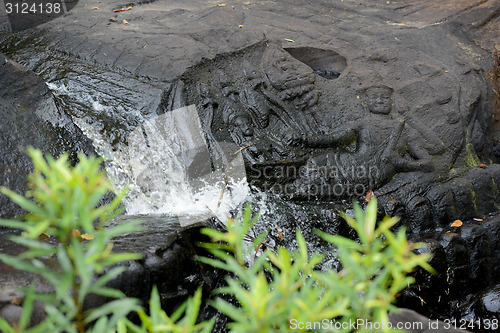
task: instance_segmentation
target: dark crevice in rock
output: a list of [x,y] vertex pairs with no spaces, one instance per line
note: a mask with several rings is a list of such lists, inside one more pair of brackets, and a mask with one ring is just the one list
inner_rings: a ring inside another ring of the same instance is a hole
[[299,48],[284,48],[291,56],[307,65],[313,69],[314,73],[328,79],[335,79],[339,77],[347,66],[347,59],[333,50],[327,50],[309,47],[301,47]]

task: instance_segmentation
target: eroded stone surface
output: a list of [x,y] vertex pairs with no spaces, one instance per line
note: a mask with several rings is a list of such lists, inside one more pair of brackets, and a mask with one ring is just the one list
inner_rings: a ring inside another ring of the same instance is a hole
[[[426,243],[429,247],[420,251],[433,253],[433,257],[429,263],[437,271],[437,275],[432,275],[422,270],[416,271],[416,284],[406,289],[398,301],[399,306],[409,307],[432,318],[467,318],[471,320],[494,319],[498,312],[486,310],[486,304],[490,305],[490,310],[495,308],[496,287],[500,282],[498,271],[500,264],[498,255],[500,247],[499,239],[500,227],[500,215],[494,214],[466,221],[461,227],[448,227],[440,232],[430,234],[426,237],[417,239]],[[488,304],[487,300],[493,301]]]
[[[77,152],[82,151],[88,154],[94,152],[90,142],[73,123],[65,111],[56,104],[51,92],[43,81],[32,71],[26,67],[0,54],[0,111],[1,115],[0,126],[0,156],[2,156],[0,163],[0,185],[5,186],[19,193],[23,193],[27,190],[26,183],[26,177],[32,170],[31,160],[23,151],[27,146],[32,146],[57,157],[66,152],[71,153],[70,160],[75,161]],[[22,212],[20,208],[2,194],[0,194],[0,217],[6,218],[18,215]]]
[[[152,1],[131,3],[132,10],[116,13],[111,11],[122,6],[118,1],[108,2],[91,11],[92,4],[76,7],[68,14],[45,25],[44,33],[32,32],[4,38],[4,50],[37,71],[54,85],[73,115],[98,129],[112,143],[126,142],[127,134],[144,121],[184,105],[196,103],[214,153],[218,142],[230,141],[247,148],[242,152],[249,163],[258,170],[269,167],[295,169],[295,177],[282,177],[265,184],[259,179],[250,179],[265,188],[277,182],[285,188],[284,194],[297,199],[359,197],[373,189],[386,206],[386,212],[402,214],[416,230],[428,228],[430,212],[441,204],[425,194],[437,184],[462,176],[475,165],[496,160],[495,150],[498,145],[492,131],[492,91],[483,75],[491,68],[491,36],[497,23],[498,1],[435,2],[419,1],[408,4],[363,1],[325,2],[304,5],[296,1],[283,8],[271,2],[236,2],[222,6],[215,2]],[[490,193],[486,205],[474,206],[477,214],[486,213],[497,203],[495,190],[486,189]],[[384,113],[375,111],[374,101],[383,97],[389,110]],[[67,100],[79,96],[92,108],[82,108]],[[371,86],[385,86],[389,94],[375,95]],[[471,188],[463,196],[474,196]]]
[[165,216],[127,216],[117,219],[112,223],[118,223],[132,219],[138,219],[143,221],[144,230],[119,237],[114,242],[114,251],[121,252],[137,252],[143,254],[143,259],[128,263],[128,270],[115,280],[111,285],[116,288],[124,291],[128,296],[140,299],[143,303],[147,305],[152,287],[156,285],[162,297],[162,303],[167,310],[172,311],[178,305],[199,286],[207,287],[205,279],[205,273],[209,275],[195,259],[198,249],[196,242],[202,239],[198,229],[212,222],[200,220],[186,228],[181,226],[178,218]]
[[493,319],[500,317],[500,285],[498,285],[485,291],[482,296],[478,308],[486,312],[487,316]]
[[[217,1],[151,1],[131,3],[132,9],[121,13],[112,12],[125,5],[117,0],[103,2],[91,1],[76,7],[68,14],[43,26],[43,30],[1,36],[1,50],[17,61],[36,71],[58,94],[57,99],[73,117],[92,127],[114,145],[126,144],[127,135],[143,122],[187,104],[196,104],[213,154],[218,143],[228,142],[244,147],[248,178],[263,188],[277,184],[290,190],[291,199],[316,199],[315,189],[330,189],[322,199],[362,197],[373,188],[387,213],[403,215],[414,234],[429,230],[440,234],[455,219],[479,218],[498,208],[499,161],[498,127],[493,121],[492,90],[484,74],[493,69],[492,54],[498,34],[499,1],[414,1],[410,2],[372,1],[291,1],[285,5],[269,1],[234,1],[221,7]],[[465,300],[446,298],[446,306],[459,307],[470,300],[460,285],[469,282],[474,293],[495,281],[499,266],[492,261],[498,251],[498,234],[493,226],[488,230],[478,227],[464,228],[463,235],[450,233],[427,241],[435,248],[436,258],[434,263],[441,273],[435,279]],[[157,267],[168,267],[172,256],[164,253],[152,255],[144,264],[154,272]],[[145,266],[133,264],[131,274],[142,278]],[[329,178],[321,167],[336,168],[339,173]],[[346,193],[347,184],[360,185],[357,192]],[[437,295],[428,305],[443,306]],[[448,315],[460,316],[469,312],[465,309]],[[264,180],[258,178],[264,169],[269,171]],[[341,183],[339,196],[330,194]],[[475,168],[483,162],[487,168]],[[378,86],[375,92],[367,88]]]

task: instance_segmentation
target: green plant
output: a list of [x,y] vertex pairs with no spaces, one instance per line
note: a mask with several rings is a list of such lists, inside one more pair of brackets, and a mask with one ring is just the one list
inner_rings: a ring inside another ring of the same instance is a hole
[[[221,298],[217,298],[214,303],[214,307],[228,316],[234,321],[228,325],[232,332],[288,332],[290,319],[313,321],[340,315],[345,307],[344,300],[338,299],[333,302],[318,301],[324,293],[325,289],[308,277],[314,272],[314,268],[324,257],[316,254],[309,258],[304,238],[297,232],[299,251],[293,254],[293,261],[290,251],[281,247],[276,255],[268,250],[265,255],[258,257],[250,267],[245,266],[245,258],[252,257],[265,235],[261,235],[255,239],[246,252],[244,248],[244,238],[258,218],[251,216],[251,208],[247,205],[241,222],[232,220],[228,220],[226,232],[221,232],[211,229],[202,229],[202,233],[208,235],[215,241],[222,241],[222,244],[212,243],[201,244],[221,260],[202,257],[199,260],[233,274],[234,278],[227,278],[228,286],[221,289],[217,292],[232,294],[242,307],[235,306]],[[271,282],[266,278],[265,271],[272,273]]]
[[366,322],[388,323],[388,311],[396,309],[392,304],[400,292],[409,285],[415,282],[413,277],[408,275],[419,266],[430,272],[434,272],[433,268],[426,262],[432,257],[430,253],[416,254],[412,251],[427,246],[423,243],[413,243],[407,240],[405,227],[401,228],[394,234],[390,229],[399,221],[398,217],[385,217],[377,226],[377,201],[374,197],[368,205],[365,212],[358,204],[354,204],[354,219],[342,212],[342,216],[357,233],[359,242],[337,235],[332,235],[317,231],[322,238],[338,247],[338,255],[343,268],[342,272],[325,274],[321,279],[328,288],[336,288],[340,280],[344,283],[350,300],[349,308],[351,312],[344,316],[343,320],[352,322],[353,320],[362,319]]
[[315,270],[316,266],[323,260],[324,256],[316,254],[309,255],[304,237],[297,231],[298,250],[293,252],[279,247],[275,253],[268,249],[249,266],[245,266],[245,258],[252,258],[265,235],[261,235],[247,248],[243,239],[257,219],[251,216],[250,205],[245,210],[241,223],[228,219],[225,232],[205,228],[201,232],[211,237],[214,242],[201,244],[216,257],[214,258],[201,257],[201,261],[231,273],[227,280],[227,285],[216,292],[233,295],[239,307],[218,297],[212,305],[233,320],[228,326],[232,332],[275,332],[306,331],[311,329],[344,332],[356,331],[361,332],[372,331],[370,323],[382,324],[374,331],[389,331],[387,311],[395,309],[392,304],[398,293],[414,280],[408,274],[418,266],[433,271],[427,262],[430,254],[416,254],[411,251],[423,245],[409,243],[402,228],[395,235],[390,229],[399,219],[387,217],[377,225],[376,220],[377,203],[374,197],[364,212],[359,205],[355,205],[355,219],[344,214],[344,218],[358,232],[359,242],[318,231],[320,236],[338,247],[342,270],[338,272],[331,270],[324,272]]
[[[12,267],[39,275],[52,285],[54,292],[50,294],[38,294],[33,286],[27,289],[20,321],[12,326],[0,318],[0,330],[7,333],[68,332],[133,332],[137,333],[184,332],[211,332],[214,321],[196,323],[202,299],[200,289],[169,317],[162,309],[158,292],[155,287],[151,295],[149,315],[137,305],[137,300],[128,298],[120,291],[106,287],[107,283],[120,274],[124,268],[115,266],[119,261],[138,259],[138,254],[116,254],[112,252],[112,238],[140,229],[137,222],[111,226],[106,223],[120,213],[119,205],[124,193],[119,193],[111,203],[99,206],[101,199],[113,188],[100,168],[100,159],[79,156],[80,162],[74,167],[69,166],[66,154],[57,160],[50,157],[44,159],[40,151],[30,148],[28,152],[34,162],[34,171],[29,177],[29,190],[25,198],[3,187],[2,192],[29,212],[22,221],[2,220],[0,225],[23,230],[22,235],[11,237],[14,241],[26,247],[26,251],[15,257],[0,254],[0,260]],[[355,218],[342,215],[358,234],[359,242],[317,231],[320,236],[337,246],[339,259],[343,269],[338,272],[332,270],[320,271],[315,269],[324,259],[323,255],[308,253],[306,242],[301,233],[297,231],[298,250],[293,251],[278,247],[276,253],[266,249],[260,257],[253,257],[266,235],[260,235],[248,247],[244,240],[258,217],[252,217],[250,206],[246,206],[241,223],[229,218],[224,232],[206,228],[201,231],[217,242],[203,244],[216,258],[201,257],[201,261],[228,272],[227,286],[217,291],[233,295],[239,307],[218,297],[212,304],[234,321],[228,324],[231,332],[279,332],[317,330],[371,332],[369,325],[359,325],[359,318],[364,322],[388,323],[387,311],[394,309],[392,304],[399,292],[414,280],[408,274],[418,266],[433,271],[427,262],[431,254],[416,254],[412,251],[422,245],[409,243],[402,228],[395,234],[390,229],[399,219],[387,217],[376,225],[376,199],[372,199],[365,212],[357,204],[354,209]],[[47,316],[38,326],[28,327],[35,300],[44,302]],[[115,299],[97,308],[84,311],[83,302],[91,293]],[[142,320],[139,327],[124,317],[134,309]],[[40,238],[42,234],[58,241],[52,243]],[[389,331],[385,327],[374,331]],[[253,259],[253,264],[246,266]]]
[[[117,194],[110,203],[99,206],[101,199],[113,188],[100,168],[101,160],[93,157],[87,158],[83,154],[79,154],[79,163],[73,168],[67,161],[67,154],[56,160],[49,156],[45,159],[40,151],[28,147],[27,152],[33,161],[34,171],[28,178],[29,191],[25,197],[5,188],[0,191],[28,212],[21,221],[11,220],[0,220],[0,225],[12,228],[23,230],[22,235],[12,237],[13,241],[28,248],[16,257],[0,254],[0,260],[14,268],[39,275],[53,287],[53,294],[39,294],[33,288],[27,289],[21,321],[12,327],[0,318],[0,329],[4,332],[109,332],[113,330],[118,320],[133,310],[138,308],[136,300],[125,297],[121,291],[107,287],[107,283],[122,273],[125,267],[115,266],[119,262],[141,258],[139,254],[112,252],[112,238],[138,230],[139,226],[136,221],[110,227],[106,223],[121,212],[119,205],[124,193]],[[34,300],[40,300],[45,304],[46,318],[40,325],[27,330]],[[99,295],[115,299],[99,307],[85,311],[83,302],[91,294]],[[41,238],[41,234],[58,241],[51,244]]]
[[212,331],[216,319],[197,323],[199,311],[201,304],[201,289],[198,289],[193,297],[191,297],[186,301],[169,316],[161,309],[161,303],[158,291],[154,286],[150,300],[149,316],[143,309],[138,310],[138,314],[141,320],[141,326],[134,325],[130,320],[123,318],[118,324],[117,329],[117,333],[125,333],[129,332],[136,333],[208,333]]

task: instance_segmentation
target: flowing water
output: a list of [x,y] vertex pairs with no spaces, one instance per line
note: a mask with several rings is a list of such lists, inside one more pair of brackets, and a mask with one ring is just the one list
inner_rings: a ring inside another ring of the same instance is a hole
[[[182,226],[212,217],[222,221],[239,214],[247,202],[252,202],[254,212],[262,214],[250,237],[249,241],[262,232],[267,232],[266,246],[272,249],[278,246],[296,248],[295,229],[299,228],[308,241],[311,250],[328,254],[327,266],[336,266],[333,247],[320,240],[314,233],[314,228],[337,234],[340,221],[337,212],[341,207],[335,204],[321,203],[299,203],[282,200],[277,196],[250,187],[247,181],[243,156],[237,152],[240,148],[233,143],[208,141],[206,137],[195,106],[191,105],[172,110],[155,117],[142,117],[135,128],[129,131],[125,141],[111,142],[108,132],[102,131],[100,123],[73,116],[74,121],[92,141],[97,153],[104,158],[106,170],[117,190],[128,188],[129,192],[124,200],[127,215],[155,215],[176,216]],[[127,111],[120,110],[90,90],[68,89],[66,82],[58,83],[52,82],[48,84],[59,101],[66,109],[85,106],[90,109],[89,113],[102,114]],[[218,150],[219,155],[211,154]],[[78,83],[72,82],[73,87]]]
[[171,88],[170,83],[158,82],[90,64],[50,48],[50,42],[42,34],[23,41],[10,43],[16,49],[2,48],[2,52],[33,70],[44,79],[56,100],[56,104],[67,112],[84,134],[92,140],[96,152],[103,157],[108,175],[118,190],[128,188],[129,192],[124,201],[127,215],[161,215],[177,217],[182,226],[190,224],[195,220],[204,220],[209,217],[215,217],[222,222],[240,213],[247,202],[251,202],[253,211],[262,215],[254,230],[254,235],[266,231],[269,235],[266,241],[269,248],[280,246],[295,248],[295,230],[300,229],[308,242],[311,250],[328,254],[333,264],[335,255],[332,247],[319,239],[314,232],[314,228],[337,234],[342,223],[336,211],[350,209],[350,203],[337,204],[309,202],[291,202],[271,193],[263,192],[249,186],[246,176],[245,165],[241,154],[234,154],[241,148],[230,142],[216,142],[208,140],[194,105],[185,106],[177,100],[165,105],[164,92]]
[[[281,246],[296,248],[295,232],[298,228],[304,234],[310,250],[328,255],[322,267],[338,267],[334,248],[315,235],[314,228],[331,233],[355,237],[338,215],[338,211],[343,210],[352,216],[351,203],[307,202],[295,202],[251,187],[246,177],[245,165],[241,154],[233,154],[240,149],[232,142],[214,142],[207,139],[194,105],[184,106],[177,101],[164,105],[164,92],[169,89],[168,83],[133,76],[80,61],[72,56],[51,50],[42,35],[4,43],[5,37],[0,36],[0,50],[16,61],[25,65],[41,76],[55,96],[56,104],[67,112],[84,134],[92,140],[96,153],[103,157],[108,174],[118,190],[128,188],[129,192],[124,201],[126,213],[131,216],[142,215],[176,217],[171,219],[160,218],[154,221],[179,221],[181,225],[189,225],[215,216],[220,222],[239,214],[247,202],[252,202],[253,211],[262,215],[248,238],[253,238],[263,231],[267,233],[266,246],[271,249]],[[150,233],[158,233],[160,229],[151,228]],[[438,289],[429,287],[433,293]]]

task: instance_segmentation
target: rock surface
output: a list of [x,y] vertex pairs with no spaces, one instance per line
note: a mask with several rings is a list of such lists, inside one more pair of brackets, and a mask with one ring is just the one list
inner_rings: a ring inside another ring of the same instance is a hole
[[[32,71],[26,67],[0,54],[0,157],[0,185],[5,186],[19,193],[23,193],[27,190],[26,183],[26,177],[32,170],[31,160],[22,150],[28,146],[32,146],[57,157],[66,152],[71,153],[70,158],[75,162],[77,151],[83,151],[88,154],[94,152],[91,143],[73,123],[71,119],[56,103],[51,92],[43,81]],[[0,193],[0,217],[4,218],[18,215],[23,212],[5,196]]]
[[471,332],[461,329],[456,329],[453,324],[452,326],[449,322],[445,322],[436,320],[431,320],[428,318],[423,316],[412,310],[406,309],[401,309],[397,312],[389,313],[389,319],[393,326],[394,327],[398,327],[398,326],[406,328],[405,331],[412,333],[421,333],[444,332],[454,333],[465,332]]
[[[479,219],[499,208],[500,160],[500,61],[498,57],[499,0],[460,0],[399,2],[358,0],[304,2],[297,0],[287,2],[234,0],[224,5],[217,1],[179,1],[175,0],[131,2],[126,12],[112,12],[125,6],[123,2],[90,0],[85,7],[82,2],[67,14],[36,29],[16,34],[0,34],[0,51],[39,74],[56,94],[55,98],[96,143],[106,142],[110,146],[98,152],[103,154],[127,145],[128,134],[146,121],[185,105],[196,104],[209,146],[213,166],[222,155],[218,146],[226,142],[244,148],[248,179],[263,190],[278,185],[286,200],[297,200],[285,223],[292,234],[298,219],[325,230],[332,219],[321,220],[303,199],[340,200],[363,196],[373,188],[386,213],[402,215],[414,235],[435,234],[426,240],[435,251],[434,264],[441,273],[436,277],[423,276],[420,285],[428,293],[427,308],[431,312],[445,303],[442,316],[478,315],[485,301],[497,299],[493,287],[498,284],[498,234],[494,216],[480,225],[466,224],[463,229],[446,232],[453,220]],[[172,256],[160,251],[139,265],[131,265],[134,277],[146,274],[144,268],[169,267]],[[433,292],[437,286],[454,291],[451,296]],[[420,294],[416,293],[407,301],[418,308]],[[326,176],[329,171],[339,171],[334,176]],[[315,192],[325,189],[325,195]]]
[[[192,216],[192,225],[181,227],[178,218],[162,216],[125,216],[114,219],[113,224],[118,224],[131,219],[142,220],[145,230],[121,236],[115,240],[113,250],[117,252],[131,252],[143,254],[143,259],[123,263],[128,269],[108,285],[123,291],[127,296],[139,299],[143,306],[147,306],[152,288],[155,284],[161,296],[162,306],[167,312],[171,312],[200,286],[209,290],[213,287],[213,271],[209,269],[203,270],[202,266],[194,259],[195,255],[200,252],[196,245],[197,241],[204,240],[198,231],[200,227],[213,223],[209,221],[198,221]],[[52,287],[37,275],[19,271],[0,263],[0,317],[10,322],[16,322],[19,318],[24,298],[24,294],[17,290],[21,287],[26,288],[33,284],[38,292],[49,293],[53,291]],[[25,249],[7,239],[9,234],[2,234],[0,238],[0,252],[15,256]],[[85,303],[85,307],[96,307],[102,305],[107,299],[91,294]],[[36,304],[32,318],[32,324],[36,323],[43,319],[45,315],[42,304]]]
[[[293,177],[279,177],[270,183],[257,178],[249,180],[264,189],[276,184],[283,185],[282,194],[301,200],[322,197],[333,199],[360,197],[373,189],[388,213],[401,214],[415,232],[432,227],[431,215],[444,204],[427,193],[443,182],[462,188],[454,200],[455,206],[474,208],[474,214],[488,213],[497,203],[497,189],[487,184],[492,175],[483,172],[474,184],[465,174],[476,165],[498,161],[497,123],[493,123],[493,91],[484,75],[493,69],[492,55],[498,18],[498,1],[415,1],[411,3],[359,1],[319,1],[309,5],[296,0],[283,7],[273,2],[234,1],[230,4],[196,1],[147,1],[130,3],[131,10],[114,13],[124,5],[118,1],[78,5],[65,15],[42,26],[43,30],[33,30],[2,38],[2,51],[37,71],[58,93],[58,99],[79,122],[98,131],[104,140],[115,145],[126,143],[128,134],[138,125],[167,111],[190,104],[196,104],[208,139],[213,160],[218,160],[221,141],[235,143],[241,147],[250,146],[242,152],[253,169],[281,168],[283,163],[297,171]],[[379,112],[373,104],[385,94],[387,111]],[[484,206],[473,203],[475,193],[486,194]],[[385,93],[367,88],[381,85],[388,87]]]
[[122,236],[114,240],[114,252],[135,252],[143,254],[143,259],[128,263],[129,267],[122,275],[111,283],[112,286],[125,292],[127,296],[139,298],[144,305],[148,303],[152,287],[156,285],[161,296],[163,308],[167,311],[172,311],[199,287],[210,288],[211,284],[207,283],[210,276],[209,270],[204,271],[200,263],[196,261],[195,257],[200,251],[196,244],[204,238],[199,233],[200,228],[209,225],[213,225],[213,221],[204,221],[191,217],[192,224],[181,226],[179,218],[164,216],[125,216],[112,221],[117,224],[130,219],[140,219],[146,230]]
[[[417,240],[427,243],[429,248],[420,250],[433,252],[433,257],[429,263],[438,272],[434,276],[423,270],[418,270],[415,275],[416,283],[405,290],[398,300],[398,305],[416,310],[420,313],[427,316],[440,319],[453,318],[458,322],[459,320],[476,321],[500,319],[500,313],[498,309],[498,286],[500,282],[500,275],[498,271],[500,264],[498,255],[500,250],[500,215],[497,213],[466,221],[459,227],[450,227],[444,228]],[[474,331],[481,331],[479,326]]]
[[500,284],[487,290],[481,295],[481,299],[478,305],[478,310],[482,310],[486,312],[486,317],[493,319],[499,318],[500,314]]

